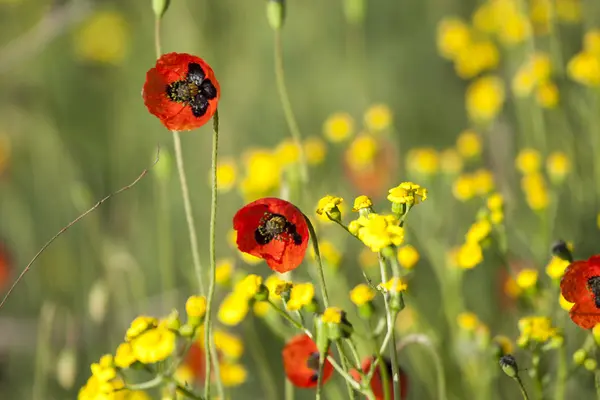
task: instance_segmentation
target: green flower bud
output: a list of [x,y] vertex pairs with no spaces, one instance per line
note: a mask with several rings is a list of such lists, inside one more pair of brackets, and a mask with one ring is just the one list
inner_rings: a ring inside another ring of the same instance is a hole
[[499,362],[499,363],[504,373],[508,376],[512,378],[514,378],[518,376],[518,372],[519,372],[517,363],[515,359],[512,355],[506,355],[502,357],[501,358]]
[[164,15],[168,8],[170,4],[170,0],[152,0],[152,6],[154,13],[157,18],[162,18],[163,14]]
[[366,7],[365,0],[344,0],[344,9],[347,21],[353,24],[359,23],[363,21],[365,17],[365,11]]
[[254,296],[255,301],[264,301],[268,300],[269,296],[269,289],[263,284],[261,284],[258,290]]
[[175,331],[179,331],[181,324],[179,317],[179,312],[175,309],[171,311],[166,320],[166,325],[168,329]]
[[578,349],[573,355],[573,361],[575,365],[582,365],[586,359],[587,357],[587,353],[585,349]]
[[195,327],[194,327],[191,325],[186,323],[180,327],[179,332],[182,337],[192,338],[194,336],[195,332]]
[[285,18],[285,0],[268,0],[267,5],[267,16],[270,27],[275,30],[279,30],[282,28]]
[[595,359],[589,358],[584,361],[583,365],[585,369],[592,372],[596,370],[597,368],[597,362]]
[[330,343],[327,330],[326,323],[322,321],[322,319],[318,317],[314,319],[314,323],[316,335],[316,340],[315,342],[320,353],[328,354],[327,353]]

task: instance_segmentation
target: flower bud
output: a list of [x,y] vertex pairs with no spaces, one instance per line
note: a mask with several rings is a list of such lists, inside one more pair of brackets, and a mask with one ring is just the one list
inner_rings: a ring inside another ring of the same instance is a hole
[[320,318],[315,318],[314,323],[316,335],[316,342],[315,342],[320,353],[324,353],[326,354],[329,348],[330,343],[327,331],[328,330],[324,321]]
[[261,284],[258,289],[255,295],[254,294],[254,299],[257,301],[264,301],[268,300],[269,296],[269,291],[268,287],[263,284]]
[[584,361],[583,365],[585,369],[592,372],[596,370],[597,368],[597,362],[595,359],[589,358]]
[[195,327],[191,325],[186,323],[180,327],[179,332],[182,337],[185,337],[190,338],[194,336],[195,331]]
[[346,20],[350,23],[355,24],[360,23],[364,20],[365,16],[365,8],[366,10],[365,0],[344,0],[344,11],[346,16]]
[[499,363],[504,373],[508,376],[512,378],[514,378],[518,376],[518,367],[517,363],[515,359],[511,354],[501,357]]
[[77,370],[77,363],[76,354],[74,350],[70,348],[62,350],[59,354],[57,359],[56,370],[57,381],[63,389],[68,390],[72,388],[74,384],[76,376]]
[[270,27],[275,30],[279,30],[282,28],[285,18],[285,0],[268,0],[267,5],[267,16]]
[[170,0],[152,0],[152,6],[154,13],[157,18],[162,18],[163,14],[164,15],[168,8],[170,4]]
[[573,361],[575,365],[582,365],[586,359],[587,357],[587,351],[584,349],[578,349],[573,355]]
[[181,325],[180,319],[179,316],[179,312],[175,309],[173,309],[166,319],[166,327],[170,330],[174,331],[178,331],[180,329]]

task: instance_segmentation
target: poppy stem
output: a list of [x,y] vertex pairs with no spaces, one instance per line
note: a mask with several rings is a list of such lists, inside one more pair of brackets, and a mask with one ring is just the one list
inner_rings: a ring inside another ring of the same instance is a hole
[[303,331],[309,335],[312,338],[312,334],[298,322],[294,319],[284,310],[278,306],[271,300],[269,298],[268,302],[275,310],[287,320],[296,328]]
[[285,82],[281,29],[275,29],[274,36],[274,52],[275,68],[276,82],[282,107],[284,112],[285,118],[293,140],[298,149],[301,168],[301,175],[302,181],[305,185],[309,182],[308,173],[308,169],[304,147],[303,148],[301,133],[296,119],[293,110]]
[[224,391],[220,376],[218,359],[212,333],[212,327],[211,323],[212,317],[212,308],[216,284],[216,221],[218,200],[217,185],[217,169],[218,147],[219,125],[219,117],[218,110],[216,110],[213,119],[213,135],[212,158],[211,168],[212,172],[211,208],[209,254],[210,261],[209,290],[208,288],[204,338],[208,350],[205,354],[205,361],[206,369],[204,398],[210,399],[211,381],[211,358],[214,363],[215,373],[215,380],[217,384],[217,391],[220,398],[224,398]]
[[161,44],[161,18],[156,16],[155,20],[154,31],[154,35],[155,51],[157,59],[162,55]]
[[307,223],[316,260],[319,274],[319,282],[322,294],[325,309],[329,307],[329,300],[326,285],[322,260],[319,249],[318,240],[315,229],[310,220],[304,213],[303,215]]
[[322,389],[323,380],[322,376],[323,374],[325,361],[326,357],[325,358],[326,353],[324,352],[320,352],[319,356],[318,377],[317,383],[315,400],[319,400],[321,399]]
[[422,334],[412,334],[414,335],[409,335],[399,342],[396,347],[398,352],[402,351],[408,344],[419,344],[426,348],[431,354],[436,369],[437,379],[437,387],[438,391],[437,400],[446,400],[446,383],[442,361],[440,356],[430,338]]

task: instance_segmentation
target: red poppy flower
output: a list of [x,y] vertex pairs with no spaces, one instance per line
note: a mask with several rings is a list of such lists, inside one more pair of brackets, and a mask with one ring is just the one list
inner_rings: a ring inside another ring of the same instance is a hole
[[276,198],[262,198],[246,205],[236,213],[233,219],[233,226],[237,233],[237,245],[239,250],[264,259],[272,270],[282,273],[292,270],[299,266],[305,256],[309,235],[307,223],[303,214],[297,207],[287,201]]
[[204,350],[198,342],[194,342],[191,346],[186,356],[185,365],[189,367],[191,371],[197,382],[203,383],[205,379],[206,370],[205,361],[205,354]]
[[570,312],[570,316],[573,322],[585,329],[590,329],[600,322],[600,255],[594,255],[586,261],[576,261],[569,265],[564,274],[561,281],[561,291],[564,298],[571,303],[575,303]]
[[156,66],[148,71],[143,89],[143,97],[145,105],[152,114],[159,118],[165,127],[170,130],[180,131],[198,128],[206,123],[215,113],[220,95],[220,87],[210,66],[200,58],[186,53],[169,53],[161,56],[157,61]]
[[[287,377],[290,382],[297,387],[306,388],[313,388],[317,386],[318,380],[319,353],[315,343],[307,334],[301,334],[292,338],[285,346],[282,353],[284,368]],[[322,379],[323,385],[330,379],[333,373],[333,367],[330,362],[326,360],[324,366]]]
[[[377,400],[384,400],[384,391],[383,382],[380,369],[383,364],[380,364],[372,377],[370,385],[376,399]],[[401,398],[402,400],[406,399],[408,391],[408,381],[406,376],[400,368],[400,384]],[[393,388],[391,364],[388,360],[384,358],[383,366],[387,371],[389,386],[389,393],[393,396]],[[366,374],[370,370],[372,363],[375,359],[375,357],[369,357],[364,359],[361,366],[362,371]],[[354,369],[350,371],[351,376],[358,382],[360,382],[361,378],[358,372]]]
[[11,258],[7,248],[4,244],[0,242],[0,289],[4,288],[8,283],[10,278],[11,272]]

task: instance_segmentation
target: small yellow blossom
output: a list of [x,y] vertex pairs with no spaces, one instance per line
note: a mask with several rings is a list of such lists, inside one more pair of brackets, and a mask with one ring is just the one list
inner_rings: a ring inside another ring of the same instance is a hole
[[536,85],[536,80],[530,68],[526,64],[526,66],[519,68],[519,69],[514,76],[511,83],[511,87],[514,94],[518,97],[525,97],[530,95]]
[[477,123],[487,123],[491,121],[500,113],[505,99],[504,86],[502,81],[499,77],[492,75],[488,75],[476,79],[467,87],[466,98],[466,108],[470,119]]
[[152,364],[164,360],[170,356],[175,349],[176,339],[176,334],[162,325],[158,327],[145,332],[132,341],[132,348],[135,355],[136,359],[145,364]]
[[528,64],[529,68],[530,68],[537,85],[541,83],[546,82],[550,79],[552,71],[552,61],[550,56],[548,53],[540,52],[535,52],[531,57]]
[[540,153],[536,150],[531,148],[525,148],[520,151],[517,156],[515,162],[516,167],[521,173],[525,175],[535,173],[533,172],[538,172],[541,166],[541,157]]
[[228,332],[220,329],[215,329],[214,334],[214,339],[215,345],[220,354],[221,354],[227,359],[232,361],[238,360],[242,355],[244,351],[244,345],[239,337]]
[[370,208],[373,205],[371,200],[368,196],[362,195],[359,196],[354,199],[354,204],[352,210],[353,212],[357,212],[362,209]]
[[[339,251],[337,247],[329,240],[321,239],[319,242],[320,256],[321,254],[322,259],[332,267],[338,267],[343,255]],[[312,257],[316,259],[314,250],[311,246],[311,253]]]
[[287,283],[287,282],[281,279],[278,275],[274,274],[269,276],[266,280],[264,284],[268,288],[269,292],[269,298],[273,300],[274,299],[279,299],[280,297],[280,293],[276,290],[279,285]]
[[[217,168],[217,186],[220,191],[224,192],[228,192],[235,186],[237,179],[237,167],[235,161],[232,159],[226,159],[219,161]],[[212,181],[212,173],[209,172],[209,183],[213,182]]]
[[456,178],[453,184],[452,191],[455,198],[461,201],[465,201],[469,200],[475,196],[476,190],[472,176],[468,174],[463,174]]
[[232,292],[225,297],[218,310],[218,318],[221,323],[228,326],[234,326],[239,324],[246,316],[249,310],[248,298],[245,294],[241,294],[234,292]]
[[522,188],[525,193],[528,206],[535,211],[539,211],[547,208],[550,200],[545,180],[539,172],[524,176],[521,183]]
[[457,317],[457,323],[459,327],[463,330],[467,331],[472,332],[478,327],[480,323],[478,317],[474,313],[470,312],[461,312]]
[[481,196],[485,196],[494,190],[495,186],[495,182],[493,173],[487,169],[477,169],[472,175],[472,179],[475,191],[475,193]]
[[582,15],[582,7],[581,0],[556,0],[555,7],[555,12],[557,19],[563,22],[572,23],[576,23],[581,21]]
[[263,317],[267,315],[271,308],[271,305],[267,302],[255,302],[253,305],[253,312],[256,316],[261,317]]
[[400,278],[393,277],[391,279],[384,283],[379,284],[379,288],[386,291],[387,292],[394,292],[399,293],[407,290],[408,286],[405,281],[404,281]]
[[568,62],[567,71],[570,78],[579,83],[586,86],[596,87],[600,86],[600,57],[587,51],[584,51],[577,54]]
[[132,364],[137,361],[132,347],[130,343],[126,342],[120,344],[117,348],[115,353],[114,362],[117,367],[122,368],[128,368]]
[[401,182],[398,186],[393,188],[389,190],[387,198],[390,202],[400,204],[405,204],[410,207],[410,206],[418,204],[423,201],[427,199],[427,189],[422,187],[419,185],[412,182]]
[[472,22],[474,27],[477,31],[489,34],[496,33],[499,27],[499,20],[497,11],[496,2],[481,2],[474,12],[472,16]]
[[351,222],[348,229],[354,234],[368,247],[374,252],[378,252],[389,246],[402,244],[404,237],[404,229],[398,225],[398,221],[396,217],[391,215],[381,215],[374,213],[365,216],[361,216],[356,220]]
[[480,157],[482,150],[482,143],[481,138],[478,133],[472,130],[466,130],[460,133],[456,141],[456,147],[460,155],[466,159],[470,159]]
[[442,56],[448,59],[453,59],[471,43],[471,33],[469,27],[465,22],[457,18],[445,18],[439,22],[437,30],[437,46]]
[[458,251],[456,260],[457,264],[460,268],[467,269],[471,269],[473,268],[483,261],[483,252],[481,247],[479,243],[475,242],[467,242],[460,247]]
[[584,36],[583,45],[585,51],[600,57],[600,29],[593,29],[593,30],[586,32]]
[[116,377],[116,370],[114,367],[114,361],[113,356],[109,354],[104,354],[97,363],[91,364],[91,371],[94,376],[100,381],[104,382],[108,382]]
[[488,197],[487,202],[487,208],[491,211],[495,211],[502,210],[504,202],[504,199],[501,193],[493,193]]
[[491,222],[485,219],[482,219],[472,224],[467,233],[465,237],[467,243],[480,243],[486,239],[490,235],[492,228]]
[[559,304],[562,309],[566,311],[570,311],[572,307],[573,307],[575,303],[572,303],[568,301],[564,298],[562,294],[559,294]]
[[432,148],[417,148],[409,151],[407,155],[407,169],[426,176],[433,175],[439,171],[439,156],[437,151]]
[[314,288],[313,284],[309,283],[302,283],[300,284],[295,284],[292,289],[290,294],[290,298],[286,306],[289,311],[295,311],[299,310],[304,306],[311,304],[314,298]]
[[521,43],[531,35],[532,28],[529,19],[524,15],[518,12],[512,12],[505,16],[502,25],[498,34],[498,37],[501,43],[509,46]]
[[490,40],[480,40],[482,41],[473,42],[459,52],[454,61],[455,70],[458,76],[464,79],[469,79],[474,77],[485,71],[494,69],[498,66],[500,59],[500,54],[494,42]]
[[325,309],[321,318],[324,323],[340,324],[342,321],[342,317],[343,319],[344,312],[341,308],[337,307],[329,307]]
[[231,281],[231,277],[233,273],[234,267],[234,263],[232,259],[226,258],[228,259],[221,259],[216,262],[215,281],[216,283],[223,286],[227,285]]
[[334,143],[339,143],[348,139],[354,133],[354,120],[348,113],[336,113],[327,118],[327,119],[324,123],[323,129],[325,137],[330,141]]
[[246,381],[247,377],[247,372],[246,368],[242,365],[237,363],[223,363],[219,366],[221,381],[225,387],[231,387],[238,386],[242,384]]
[[78,58],[87,61],[91,61],[99,63],[117,65],[121,64],[126,57],[129,50],[130,38],[130,32],[127,21],[123,15],[115,11],[106,10],[93,13],[91,17],[86,20],[75,36],[74,41],[74,50]]
[[350,298],[353,303],[357,306],[361,306],[373,300],[376,294],[376,292],[369,286],[365,284],[359,284],[353,288],[350,292]]
[[304,140],[304,149],[306,160],[309,165],[320,165],[325,159],[327,151],[326,143],[319,137],[315,136],[311,136]]
[[377,141],[373,136],[365,134],[360,134],[351,142],[346,151],[345,155],[347,164],[352,168],[359,171],[372,167],[379,150],[379,145]]
[[327,195],[320,199],[317,206],[316,213],[320,215],[326,215],[332,213],[344,200],[340,197],[333,196]]
[[399,264],[403,267],[407,269],[412,269],[416,264],[419,261],[420,257],[419,253],[415,247],[411,245],[406,245],[399,247],[397,256],[398,258]]
[[383,104],[375,104],[367,109],[364,116],[364,121],[366,126],[369,131],[374,132],[379,132],[389,128],[392,123],[392,113],[390,109],[387,105]]
[[532,341],[540,343],[544,343],[546,342],[557,334],[556,328],[553,328],[550,318],[538,316],[532,317],[524,317],[519,320],[518,325],[520,331],[520,335],[517,341],[519,345],[523,346]]
[[278,159],[278,161],[283,167],[294,164],[298,162],[300,157],[300,150],[294,141],[290,139],[284,139],[275,149],[275,154]]
[[552,29],[553,8],[552,4],[550,0],[531,0],[530,7],[530,18],[533,24],[534,32],[538,35],[544,35],[550,33]]
[[187,301],[185,306],[188,316],[201,318],[205,316],[206,311],[207,303],[205,296],[190,296]]
[[456,175],[460,173],[463,169],[463,161],[458,151],[452,148],[444,149],[440,154],[440,166],[443,173],[450,175]]
[[513,299],[517,298],[522,294],[522,290],[518,285],[515,279],[509,276],[505,281],[503,289],[505,294],[509,297]]
[[245,177],[240,184],[241,191],[247,201],[251,201],[263,196],[278,188],[280,184],[281,166],[277,157],[270,149],[251,149],[242,154],[243,169],[245,172]]
[[549,155],[546,161],[546,167],[548,174],[553,182],[558,183],[562,182],[567,174],[570,172],[571,166],[570,161],[568,157],[564,152],[556,151]]
[[156,327],[159,321],[156,318],[147,316],[137,316],[131,323],[129,327],[126,332],[126,339],[129,340],[133,339],[149,329]]
[[553,256],[550,261],[546,267],[546,272],[549,277],[556,280],[561,279],[566,269],[570,263],[567,261],[559,257]]
[[552,109],[556,107],[559,101],[559,92],[558,88],[555,83],[551,82],[544,82],[537,88],[536,97],[538,103],[544,108]]
[[250,274],[234,285],[234,292],[249,299],[253,298],[260,290],[262,286],[262,277],[255,274]]
[[516,277],[516,282],[519,287],[523,290],[527,290],[534,287],[537,283],[538,277],[538,271],[534,269],[528,268],[520,270]]

